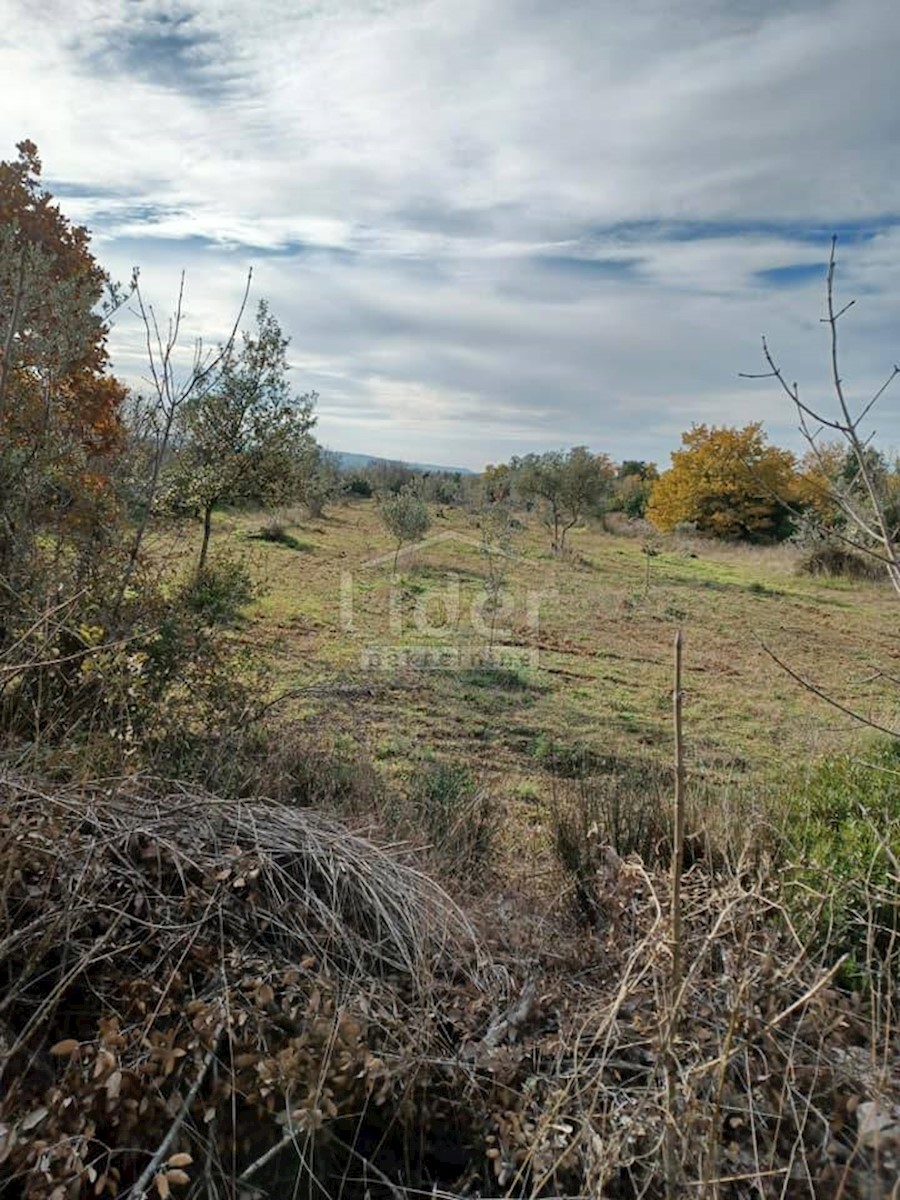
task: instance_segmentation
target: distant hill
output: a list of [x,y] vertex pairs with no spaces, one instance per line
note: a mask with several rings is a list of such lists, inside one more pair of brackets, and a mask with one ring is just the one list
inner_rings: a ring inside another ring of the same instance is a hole
[[339,451],[330,451],[337,459],[342,470],[362,469],[370,465],[394,463],[399,463],[416,471],[421,471],[451,473],[458,473],[464,475],[471,475],[475,473],[466,468],[414,462],[398,459],[393,459]]

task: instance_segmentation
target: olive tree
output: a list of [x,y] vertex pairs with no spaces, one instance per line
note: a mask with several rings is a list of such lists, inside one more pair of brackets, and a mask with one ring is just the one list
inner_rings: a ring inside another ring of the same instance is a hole
[[286,355],[288,341],[264,300],[258,306],[255,333],[244,333],[242,349],[227,356],[216,387],[191,398],[180,411],[175,455],[168,477],[170,503],[197,512],[204,523],[197,567],[200,574],[206,565],[214,509],[221,504],[287,502],[298,489],[298,475],[313,446],[315,393],[296,398],[290,393]]
[[598,506],[609,493],[615,474],[612,462],[605,454],[594,455],[585,446],[577,446],[567,452],[553,451],[511,459],[511,466],[519,495],[526,500],[539,502],[543,510],[544,522],[551,532],[553,552],[564,552],[567,533],[590,511]]
[[393,569],[396,573],[400,551],[404,543],[412,543],[423,537],[430,527],[431,522],[427,506],[414,487],[407,485],[399,493],[382,498],[379,507],[380,517],[387,531],[396,541]]

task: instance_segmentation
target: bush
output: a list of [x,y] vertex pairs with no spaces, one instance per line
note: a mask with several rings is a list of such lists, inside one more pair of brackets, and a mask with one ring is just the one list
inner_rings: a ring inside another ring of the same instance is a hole
[[187,582],[181,591],[180,597],[186,608],[211,625],[232,624],[239,617],[241,609],[259,596],[259,586],[254,580],[244,560],[236,556],[222,554],[211,560]]
[[363,476],[359,475],[352,475],[346,483],[346,491],[348,495],[361,498],[371,498],[373,494],[373,487],[371,482]]
[[854,965],[889,959],[894,970],[900,965],[900,948],[894,947],[900,924],[900,741],[875,743],[864,757],[847,754],[828,757],[815,766],[803,785],[788,796],[782,835],[789,855],[796,865],[788,887],[793,903],[808,915],[810,894],[822,897],[816,932],[834,955],[848,953]]
[[885,573],[884,565],[878,559],[844,545],[826,542],[814,547],[805,552],[798,562],[797,567],[798,574],[818,577],[845,578],[855,580],[883,580]]
[[443,762],[430,764],[415,780],[410,797],[413,821],[426,835],[437,856],[453,869],[483,866],[493,857],[496,841],[497,818],[496,803],[490,792],[480,785],[465,765]]
[[290,536],[283,521],[276,517],[270,517],[258,530],[256,536],[261,540],[272,543],[281,544],[288,544],[290,540]]

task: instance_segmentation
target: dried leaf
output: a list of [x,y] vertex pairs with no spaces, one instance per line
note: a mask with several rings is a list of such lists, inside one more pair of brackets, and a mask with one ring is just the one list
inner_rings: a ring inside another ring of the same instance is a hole
[[80,1043],[75,1038],[69,1038],[60,1041],[53,1045],[49,1051],[50,1055],[58,1057],[65,1057],[70,1055],[79,1047]]
[[170,1187],[167,1174],[161,1172],[155,1176],[155,1184],[160,1200],[167,1200],[170,1194]]
[[95,1079],[106,1072],[112,1069],[115,1065],[115,1057],[108,1050],[101,1050],[97,1056],[93,1071],[93,1076]]
[[192,1156],[188,1153],[184,1152],[178,1152],[169,1157],[166,1164],[171,1168],[178,1168],[188,1166],[192,1164],[193,1160]]
[[188,1173],[179,1169],[173,1169],[168,1172],[168,1179],[171,1184],[180,1185],[184,1185],[190,1183],[190,1177]]
[[27,1132],[33,1129],[45,1119],[49,1111],[46,1107],[41,1106],[28,1114],[22,1121],[20,1127],[22,1131]]

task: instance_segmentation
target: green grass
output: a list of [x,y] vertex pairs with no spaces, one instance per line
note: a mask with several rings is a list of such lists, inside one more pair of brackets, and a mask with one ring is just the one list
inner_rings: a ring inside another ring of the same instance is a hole
[[[251,562],[265,593],[249,607],[246,634],[274,666],[276,689],[312,689],[292,703],[305,721],[356,737],[391,772],[402,773],[426,749],[495,780],[515,804],[515,780],[524,778],[541,797],[549,795],[563,768],[573,774],[610,761],[667,761],[670,754],[672,640],[679,625],[685,632],[686,747],[692,780],[732,783],[736,773],[751,787],[782,778],[786,767],[824,753],[852,749],[859,732],[788,677],[763,651],[764,644],[843,702],[889,722],[895,717],[895,691],[886,681],[862,682],[885,662],[895,638],[896,605],[886,585],[796,577],[791,551],[697,543],[690,556],[673,544],[653,559],[649,589],[641,543],[591,527],[572,533],[572,556],[556,559],[548,553],[545,531],[534,525],[520,534],[507,570],[513,603],[496,621],[494,650],[514,656],[509,660],[487,654],[489,611],[473,619],[472,602],[482,599],[487,566],[479,552],[477,518],[449,507],[439,532],[453,536],[417,550],[405,563],[394,596],[390,563],[370,564],[391,548],[371,501],[358,501],[315,521],[285,518],[285,536],[305,547],[294,554],[282,544],[254,541]],[[217,519],[213,548],[224,548],[260,526],[259,514],[228,514]],[[424,651],[451,659],[447,670],[373,662],[373,651]],[[528,625],[527,598],[542,592],[539,627]],[[350,702],[335,682],[355,685]]]

